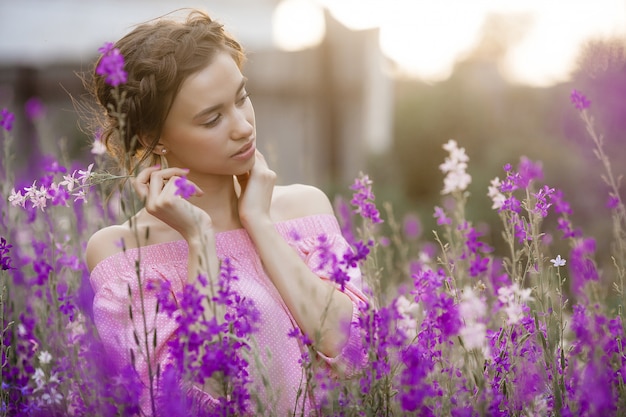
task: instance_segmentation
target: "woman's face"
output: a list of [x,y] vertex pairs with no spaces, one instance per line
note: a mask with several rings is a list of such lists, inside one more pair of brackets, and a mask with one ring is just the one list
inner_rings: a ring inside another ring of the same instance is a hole
[[[159,144],[167,149],[166,157],[170,166],[174,167],[189,168],[191,177],[206,174],[231,176],[242,174],[250,170],[254,162],[256,133],[254,110],[246,90],[245,79],[232,57],[226,52],[217,54],[210,64],[184,81],[178,94],[174,100],[169,114],[165,122]],[[155,149],[160,152],[161,146]]]

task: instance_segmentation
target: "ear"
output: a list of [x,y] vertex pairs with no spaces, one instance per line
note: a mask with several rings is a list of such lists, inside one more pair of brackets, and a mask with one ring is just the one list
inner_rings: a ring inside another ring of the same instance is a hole
[[153,147],[152,153],[158,155],[166,155],[168,151],[168,150],[164,145],[159,142],[154,148]]
[[154,145],[154,139],[144,136],[139,136],[138,139],[144,149],[148,149],[153,146],[151,153],[158,155],[163,155],[167,153],[167,148],[164,144],[159,141]]

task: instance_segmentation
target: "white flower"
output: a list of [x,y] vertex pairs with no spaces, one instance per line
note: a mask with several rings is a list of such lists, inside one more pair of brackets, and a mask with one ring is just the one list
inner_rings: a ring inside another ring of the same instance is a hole
[[39,353],[38,357],[41,364],[46,364],[50,363],[52,359],[52,355],[47,351],[44,350]]
[[463,292],[459,306],[459,313],[463,319],[468,320],[474,320],[482,318],[486,313],[486,306],[483,300],[476,295],[472,288],[466,287]]
[[498,299],[502,304],[503,309],[507,315],[508,320],[507,321],[508,324],[517,324],[523,317],[523,304],[533,299],[530,294],[532,290],[530,288],[520,289],[517,282],[509,287],[501,287],[498,291]]
[[468,162],[469,160],[468,156],[465,153],[465,148],[459,148],[457,142],[451,138],[447,143],[443,145],[443,149],[450,153],[450,158],[456,161],[463,162]]
[[57,392],[55,388],[51,388],[49,393],[46,393],[42,395],[42,399],[47,405],[51,405],[52,403],[59,404],[60,404],[63,398],[61,394]]
[[471,182],[471,176],[463,171],[452,171],[447,174],[444,180],[444,188],[441,194],[447,194],[451,193],[455,191],[462,191],[466,189]]
[[498,209],[502,207],[506,198],[500,191],[500,187],[501,183],[500,179],[497,177],[492,180],[488,189],[488,197],[490,197],[493,203],[492,209]]
[[64,180],[59,183],[60,186],[65,186],[67,190],[71,193],[76,185],[78,185],[78,182],[75,177],[76,173],[76,171],[75,171],[70,174],[72,175],[64,175]]
[[463,343],[466,349],[469,350],[477,348],[483,348],[486,340],[486,325],[482,323],[475,322],[469,321],[460,331],[460,335],[463,341]]
[[48,190],[43,185],[38,189],[36,185],[36,181],[34,181],[31,187],[25,188],[25,198],[28,198],[32,203],[35,208],[39,208],[43,211],[47,204],[47,200],[49,197]]
[[557,255],[556,259],[551,259],[550,262],[556,267],[558,267],[565,266],[566,262],[566,260],[561,258],[561,256],[559,255]]
[[14,188],[13,188],[11,192],[11,194],[8,199],[12,206],[16,206],[19,205],[24,208],[25,208],[26,197],[20,192],[22,191],[16,192]]
[[60,379],[59,379],[57,371],[50,376],[50,377],[48,381],[51,384],[58,384],[60,383]]
[[522,305],[515,302],[513,302],[505,306],[504,310],[506,313],[508,318],[507,323],[510,325],[516,324],[524,317]]
[[425,264],[427,264],[432,261],[432,259],[430,255],[426,252],[424,251],[420,251],[418,255],[418,259],[420,263]]
[[35,372],[31,378],[35,381],[36,387],[35,391],[37,391],[43,388],[45,381],[45,375],[44,371],[40,368],[36,368]]
[[446,174],[446,178],[444,180],[444,188],[441,194],[448,194],[455,191],[464,191],[471,182],[471,176],[466,173],[467,165],[469,159],[465,152],[465,148],[459,148],[456,141],[451,139],[442,147],[449,152],[449,156],[445,160],[439,167],[442,172]]
[[516,290],[516,294],[519,298],[521,302],[532,301],[533,299],[530,294],[531,294],[532,290],[530,288],[526,288],[522,289],[517,288]]
[[87,202],[85,191],[86,190],[82,189],[72,195],[76,198],[74,198],[74,202],[82,201]]
[[411,301],[401,294],[397,299],[396,304],[397,310],[401,317],[398,323],[398,327],[406,333],[408,338],[411,339],[417,335],[417,317],[419,313],[420,307],[417,303]]
[[92,169],[94,165],[93,163],[89,165],[87,170],[78,170],[78,180],[82,186],[85,186],[87,182],[90,178],[92,175]]
[[103,155],[107,150],[105,145],[101,140],[97,139],[93,142],[91,149],[91,153],[95,155]]
[[469,350],[476,348],[484,349],[486,340],[486,325],[479,321],[484,318],[487,309],[484,301],[469,287],[465,287],[461,296],[461,300],[459,304],[459,313],[464,321],[464,325],[459,332],[465,348]]

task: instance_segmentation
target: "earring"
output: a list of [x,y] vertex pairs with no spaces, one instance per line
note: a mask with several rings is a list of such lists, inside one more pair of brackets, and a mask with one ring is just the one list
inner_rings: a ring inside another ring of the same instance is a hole
[[165,156],[166,152],[167,154],[167,149],[163,148],[161,152],[161,155],[159,155],[160,159],[160,163],[161,169],[165,169],[168,168],[168,164],[167,159]]

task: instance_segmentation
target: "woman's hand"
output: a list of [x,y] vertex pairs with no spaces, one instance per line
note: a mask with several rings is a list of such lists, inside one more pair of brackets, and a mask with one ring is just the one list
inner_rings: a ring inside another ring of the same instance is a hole
[[244,228],[248,229],[249,225],[260,220],[270,220],[270,209],[273,191],[276,179],[276,173],[269,168],[265,159],[257,149],[255,157],[255,162],[250,172],[236,177],[241,187],[241,191],[239,199],[239,216]]
[[[176,180],[187,174],[187,170],[179,168],[160,169],[157,165],[142,170],[137,176],[132,183],[135,190],[144,203],[146,211],[171,227],[178,232],[187,240],[196,238],[202,228],[211,227],[211,219],[205,211],[195,206],[177,194]],[[199,196],[204,193],[194,182],[188,181],[195,189],[194,195]]]

